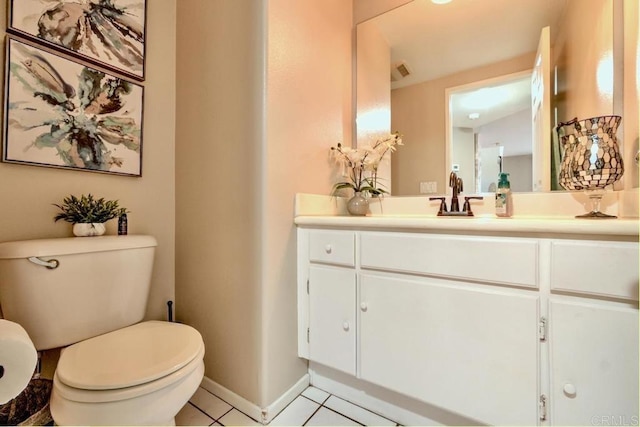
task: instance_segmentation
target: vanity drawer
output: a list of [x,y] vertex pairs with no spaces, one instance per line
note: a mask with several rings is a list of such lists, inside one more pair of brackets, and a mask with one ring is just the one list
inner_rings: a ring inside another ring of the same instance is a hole
[[634,300],[638,301],[639,271],[639,256],[638,243],[628,242],[572,241],[552,241],[551,246],[551,289]]
[[355,266],[355,233],[351,231],[340,231],[312,230],[309,234],[309,257],[311,262],[317,262],[348,266]]
[[420,235],[405,233],[372,233],[361,233],[361,266],[365,268],[389,270],[401,272],[424,274],[470,280],[494,282],[536,288],[538,284],[538,241],[527,239],[455,236],[447,235]]

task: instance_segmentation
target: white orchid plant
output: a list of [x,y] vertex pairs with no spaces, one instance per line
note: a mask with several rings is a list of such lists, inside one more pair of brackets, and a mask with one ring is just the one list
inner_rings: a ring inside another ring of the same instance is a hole
[[340,190],[349,188],[358,194],[358,192],[377,197],[389,192],[379,186],[378,177],[378,168],[387,152],[395,151],[397,146],[402,145],[402,137],[397,131],[382,138],[378,139],[368,146],[355,148],[345,147],[339,142],[335,147],[331,147],[331,153],[337,163],[344,168],[343,175],[348,181],[339,182],[334,185],[331,193],[334,197],[339,194]]

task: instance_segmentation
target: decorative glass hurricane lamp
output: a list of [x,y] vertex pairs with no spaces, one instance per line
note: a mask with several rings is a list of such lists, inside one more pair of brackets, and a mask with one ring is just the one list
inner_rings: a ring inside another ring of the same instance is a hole
[[570,121],[558,124],[557,131],[559,136],[563,154],[559,178],[560,185],[567,190],[584,190],[592,202],[592,211],[583,215],[577,215],[576,218],[598,219],[605,218],[616,218],[616,216],[604,214],[600,210],[600,202],[606,187],[614,184],[623,176],[624,168],[621,154],[617,143],[616,132],[621,120],[621,116],[600,116],[581,120],[575,118]]

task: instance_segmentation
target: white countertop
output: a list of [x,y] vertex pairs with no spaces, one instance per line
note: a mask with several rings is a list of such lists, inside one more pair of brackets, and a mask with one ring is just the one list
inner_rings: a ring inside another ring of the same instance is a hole
[[534,217],[522,217],[500,218],[489,216],[467,217],[443,217],[418,215],[369,216],[363,217],[340,215],[304,215],[295,217],[295,224],[299,226],[329,227],[398,230],[443,231],[501,233],[523,233],[566,234],[620,236],[639,237],[639,220],[627,219],[614,219],[594,220],[552,217],[546,218]]
[[[364,217],[347,215],[344,199],[325,196],[299,193],[296,197],[295,224],[304,227],[321,227],[388,230],[485,234],[520,234],[588,236],[618,236],[624,240],[638,240],[640,228],[640,221],[637,217],[610,219],[576,219],[575,214],[585,213],[584,206],[574,200],[575,194],[520,195],[517,206],[528,214],[518,213],[509,218],[498,218],[491,212],[492,207],[474,205],[475,217],[437,217],[437,203],[429,203],[425,197],[388,197],[381,201],[370,203],[371,213]],[[618,214],[615,203],[609,205],[607,213]],[[543,214],[550,211],[556,213],[552,215]]]

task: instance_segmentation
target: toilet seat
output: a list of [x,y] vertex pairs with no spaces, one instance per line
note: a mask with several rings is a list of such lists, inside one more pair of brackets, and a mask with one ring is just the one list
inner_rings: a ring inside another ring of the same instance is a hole
[[204,345],[200,334],[192,327],[176,323],[153,321],[147,321],[80,342],[63,350],[54,375],[54,387],[62,398],[79,402],[105,402],[129,399],[158,390],[180,380],[198,368],[204,356]]

